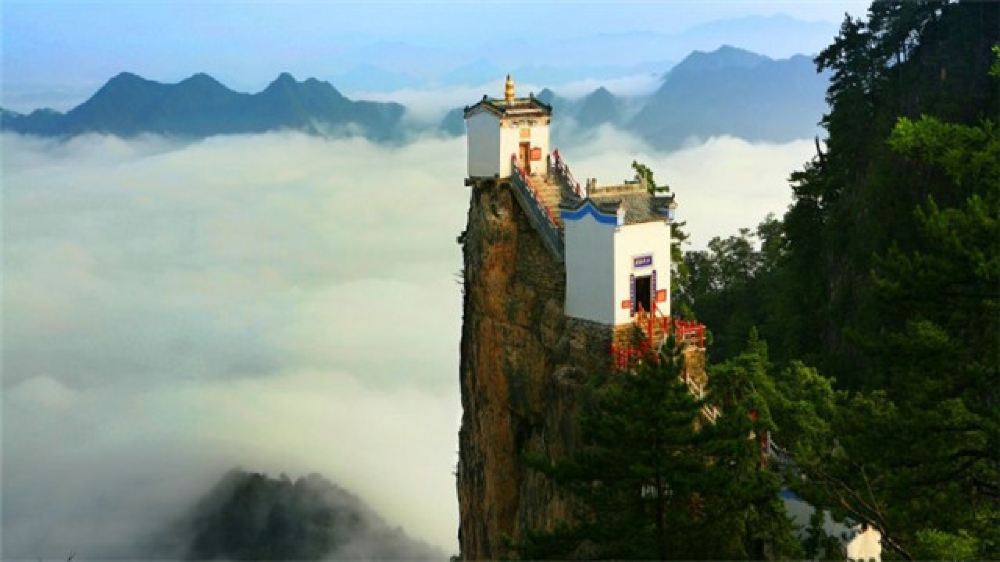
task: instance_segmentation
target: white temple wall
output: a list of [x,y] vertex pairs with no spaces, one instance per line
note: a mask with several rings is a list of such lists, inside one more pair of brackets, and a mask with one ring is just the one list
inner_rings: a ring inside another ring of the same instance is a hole
[[565,312],[567,316],[608,324],[615,323],[615,308],[618,304],[615,300],[613,258],[615,226],[597,222],[592,216],[586,216],[580,219],[565,221],[565,241],[566,295]]
[[[656,274],[656,290],[667,289],[667,301],[656,303],[657,310],[665,316],[670,316],[671,305],[670,279],[671,275],[670,234],[669,225],[663,221],[645,223],[626,225],[618,228],[614,236],[614,289],[615,303],[613,324],[618,325],[632,322],[631,307],[625,308],[621,307],[622,301],[631,301],[632,296],[631,275],[644,276]],[[646,261],[652,262],[645,266]]]
[[502,177],[509,175],[509,160],[506,173],[501,172],[501,141],[500,122],[497,116],[486,111],[480,111],[466,119],[467,133],[468,177],[493,177],[498,174]]
[[[504,119],[500,134],[500,153],[502,157],[500,167],[500,177],[506,177],[511,174],[510,163],[511,155],[519,154],[520,142],[529,142],[532,148],[540,148],[541,160],[531,161],[531,170],[533,174],[543,175],[547,174],[547,160],[550,150],[548,118],[534,117],[514,120]],[[528,124],[529,120],[535,124]]]

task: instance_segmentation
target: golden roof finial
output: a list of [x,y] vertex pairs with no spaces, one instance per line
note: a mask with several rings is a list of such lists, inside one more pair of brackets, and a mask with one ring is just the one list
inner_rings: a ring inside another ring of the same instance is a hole
[[507,103],[511,103],[514,99],[515,93],[514,82],[509,73],[506,78],[505,89],[505,99]]

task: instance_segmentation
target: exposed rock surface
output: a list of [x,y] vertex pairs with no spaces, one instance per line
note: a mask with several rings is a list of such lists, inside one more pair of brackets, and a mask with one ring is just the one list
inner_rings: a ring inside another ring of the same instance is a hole
[[558,459],[573,451],[578,440],[577,411],[586,395],[585,376],[609,367],[610,332],[604,327],[564,317],[565,272],[543,246],[506,183],[487,181],[473,186],[464,243],[464,317],[461,346],[460,377],[463,410],[457,483],[460,512],[460,548],[464,559],[494,559],[504,557],[527,529],[550,528],[570,509],[566,499],[540,474],[528,468],[519,460],[525,450]]

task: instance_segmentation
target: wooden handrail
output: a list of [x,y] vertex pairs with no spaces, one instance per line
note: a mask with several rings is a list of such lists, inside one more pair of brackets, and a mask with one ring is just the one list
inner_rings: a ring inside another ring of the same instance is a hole
[[[694,345],[703,348],[705,344],[705,326],[697,322],[685,320],[664,315],[659,309],[654,300],[650,306],[651,310],[647,312],[642,305],[638,305],[635,321],[636,326],[646,335],[639,343],[639,347],[625,346],[613,347],[612,351],[614,356],[615,365],[620,369],[627,369],[633,360],[638,359],[651,350],[657,350],[662,341],[657,338],[657,329],[663,337],[672,333],[678,342]],[[693,382],[685,380],[697,395],[703,394],[703,389]]]
[[517,164],[517,154],[512,154],[511,161],[512,168],[516,173],[517,178],[522,181],[527,188],[539,209],[544,212],[551,226],[558,231],[559,227],[553,212],[542,202],[541,197],[531,180],[522,167]]
[[510,175],[510,183],[512,187],[512,193],[527,216],[528,220],[541,237],[543,243],[560,263],[565,260],[565,250],[562,230],[557,226],[556,220],[552,212],[543,202],[536,188],[524,170],[517,165],[517,155],[512,153],[511,160],[512,171]]
[[558,149],[554,149],[552,154],[554,163],[553,168],[570,190],[571,189],[579,198],[587,196],[582,192],[580,184],[576,180],[568,166],[562,158]]

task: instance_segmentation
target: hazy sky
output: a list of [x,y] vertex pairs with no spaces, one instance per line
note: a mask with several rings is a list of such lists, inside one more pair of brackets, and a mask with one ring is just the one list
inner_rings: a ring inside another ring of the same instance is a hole
[[[787,16],[810,22],[825,22],[810,39],[795,44],[796,37],[773,36],[760,48],[779,55],[813,52],[826,42],[845,13],[862,14],[867,3],[856,0],[763,2],[723,1],[630,2],[610,4],[602,2],[350,2],[90,2],[5,0],[2,4],[2,60],[4,103],[24,111],[36,102],[64,109],[79,102],[110,77],[126,69],[157,80],[175,81],[200,71],[208,72],[236,89],[259,89],[282,71],[328,79],[362,64],[372,64],[397,72],[419,75],[433,74],[484,59],[504,67],[571,60],[575,52],[596,63],[633,64],[663,57],[657,52],[661,46],[672,60],[679,55],[669,51],[671,34],[685,33],[697,35],[698,26],[714,21],[753,16]],[[646,35],[650,42],[590,51],[586,47],[608,38]]]

